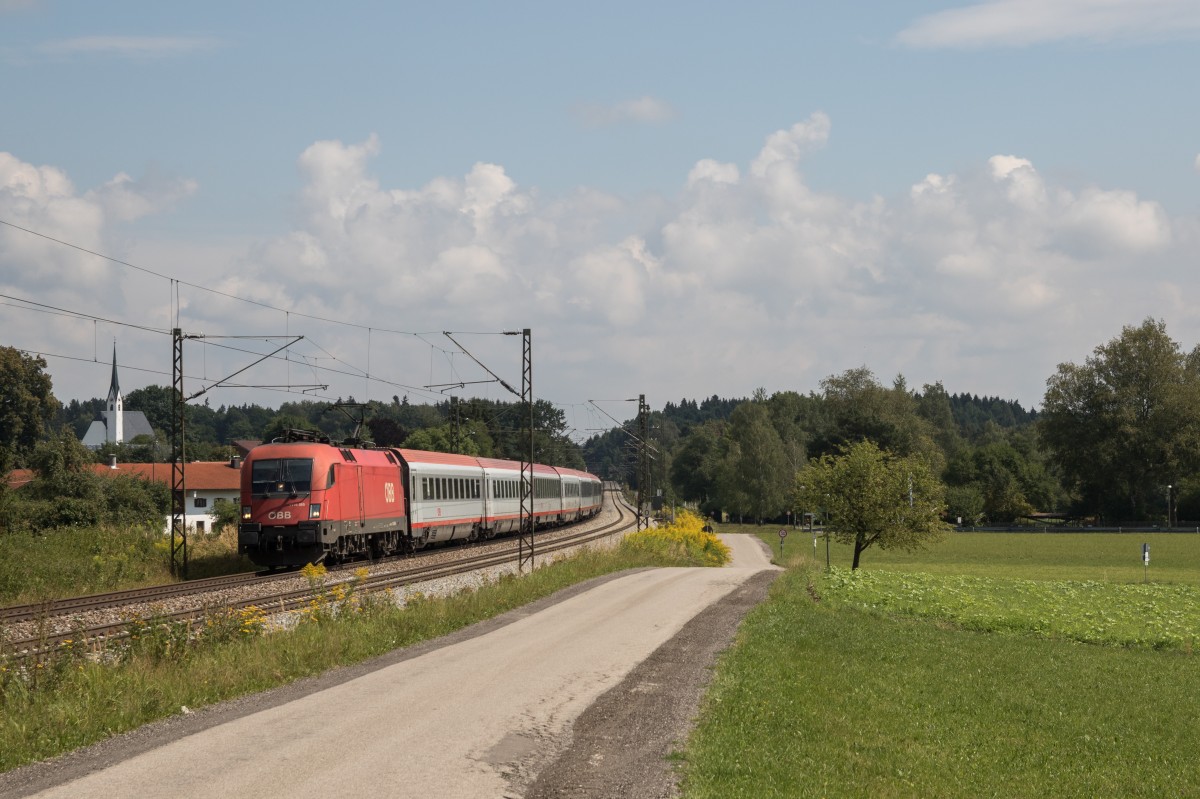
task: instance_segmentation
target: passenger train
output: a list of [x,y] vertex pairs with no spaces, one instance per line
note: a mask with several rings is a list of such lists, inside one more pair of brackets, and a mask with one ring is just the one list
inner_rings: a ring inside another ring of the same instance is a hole
[[[241,520],[239,526],[239,550],[259,566],[275,568],[410,552],[438,542],[482,540],[519,531],[521,463],[514,461],[406,449],[341,446],[308,436],[301,440],[275,442],[254,447],[247,457],[241,471]],[[600,512],[603,482],[593,474],[573,469],[536,464],[533,468],[533,515],[537,526],[563,524],[585,519]]]

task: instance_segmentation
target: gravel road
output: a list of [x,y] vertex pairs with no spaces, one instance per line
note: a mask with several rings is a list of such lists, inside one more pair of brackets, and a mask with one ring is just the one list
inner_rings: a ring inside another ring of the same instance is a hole
[[744,613],[763,597],[774,575],[765,546],[747,536],[728,536],[736,559],[725,569],[651,569],[595,580],[434,642],[394,652],[366,664],[161,722],[59,759],[0,776],[0,795],[77,798],[122,796],[188,798],[250,796],[295,799],[341,797],[671,796],[674,780],[666,756],[686,734],[714,656],[729,643]]

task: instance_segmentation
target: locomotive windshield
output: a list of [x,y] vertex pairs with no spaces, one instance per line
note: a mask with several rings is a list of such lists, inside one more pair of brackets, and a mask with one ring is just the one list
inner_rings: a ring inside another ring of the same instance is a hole
[[305,494],[310,493],[313,459],[286,458],[255,460],[252,465],[252,494],[260,496]]

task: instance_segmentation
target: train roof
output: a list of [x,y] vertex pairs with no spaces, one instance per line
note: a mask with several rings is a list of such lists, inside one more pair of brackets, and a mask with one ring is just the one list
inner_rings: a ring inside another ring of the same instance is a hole
[[[521,462],[510,460],[480,457],[478,460],[479,464],[485,468],[509,470],[519,472],[521,468]],[[534,474],[550,475],[557,476],[554,468],[543,464],[534,464]]]
[[396,449],[407,464],[423,464],[442,465],[465,466],[479,468],[480,462],[479,458],[459,454],[405,449]]
[[567,467],[555,467],[558,472],[562,475],[567,475],[580,478],[581,479],[588,479],[596,481],[600,481],[600,478],[593,474]]

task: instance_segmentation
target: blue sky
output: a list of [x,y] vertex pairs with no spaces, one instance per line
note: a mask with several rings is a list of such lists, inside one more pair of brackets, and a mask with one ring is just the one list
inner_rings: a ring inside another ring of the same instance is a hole
[[[686,396],[817,389],[823,377],[865,364],[885,382],[902,372],[913,387],[940,379],[949,391],[995,394],[1037,406],[1049,374],[1149,315],[1162,319],[1185,350],[1200,342],[1200,314],[1191,302],[1200,225],[1200,124],[1192,83],[1199,72],[1200,4],[1178,0],[991,0],[987,2],[791,3],[70,3],[0,0],[0,219],[171,277],[259,302],[248,306],[181,285],[181,327],[213,334],[303,332],[311,348],[294,356],[332,394],[383,397],[446,381],[480,379],[445,343],[372,331],[534,329],[535,393],[572,409],[597,396],[646,394],[653,407]],[[168,281],[0,225],[0,294],[160,329],[171,326]],[[119,341],[125,387],[167,382],[169,342],[116,325],[54,317],[9,299],[0,308],[0,342],[47,354],[61,398],[103,395],[108,373],[88,361]],[[294,396],[276,392],[214,394],[212,401],[278,403]],[[321,373],[319,358],[333,358],[379,381]],[[229,352],[204,348],[200,384],[226,364]],[[503,371],[512,341],[479,343]],[[357,323],[360,327],[301,321],[311,316]]]

